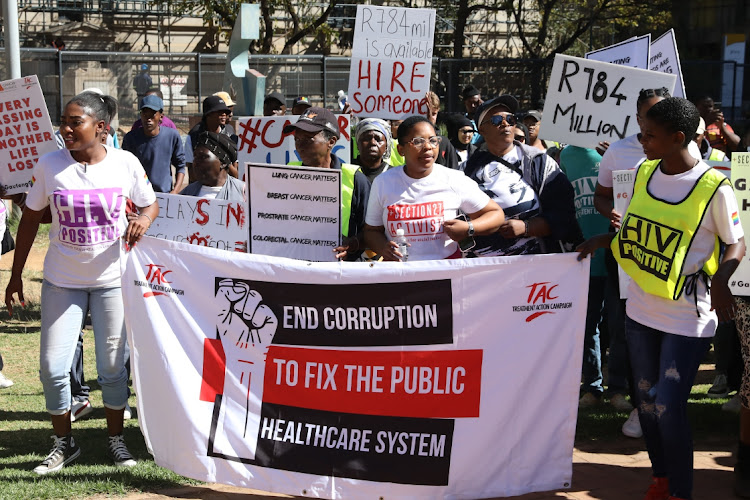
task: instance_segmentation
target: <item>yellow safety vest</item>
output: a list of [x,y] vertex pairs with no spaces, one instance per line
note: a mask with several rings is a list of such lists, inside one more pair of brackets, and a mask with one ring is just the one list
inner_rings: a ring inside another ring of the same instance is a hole
[[[354,178],[359,166],[341,163],[341,197],[340,201],[341,209],[341,231],[344,237],[349,236],[349,222],[351,215],[351,204],[353,196],[354,186]],[[301,161],[288,162],[288,165],[297,166],[303,166]]]
[[[671,203],[654,198],[648,191],[648,184],[661,160],[644,161],[640,166],[635,180],[633,196],[620,230],[612,241],[611,248],[615,258],[626,273],[647,293],[674,300],[678,299],[682,292],[686,276],[682,275],[686,256],[711,200],[720,186],[729,181],[723,174],[710,168],[700,177],[687,197],[678,203]],[[713,253],[703,266],[703,270],[709,275],[715,274],[719,265],[719,241],[717,236]]]
[[714,148],[713,148],[710,155],[709,156],[708,161],[726,161],[726,156],[724,152],[718,149]]

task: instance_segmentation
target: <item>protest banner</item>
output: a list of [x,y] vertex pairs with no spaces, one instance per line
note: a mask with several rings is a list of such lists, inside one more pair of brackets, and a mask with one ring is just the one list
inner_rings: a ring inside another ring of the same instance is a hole
[[[618,170],[612,172],[613,182],[614,209],[621,215],[623,221],[633,194],[636,169],[629,170]],[[619,290],[621,299],[627,299],[627,289],[630,282],[630,278],[622,269],[618,264]]]
[[634,37],[628,40],[600,49],[585,54],[586,59],[615,64],[630,67],[644,69],[649,69],[650,34],[639,37]]
[[250,253],[314,261],[335,261],[334,248],[339,245],[341,236],[341,207],[340,203],[341,189],[341,170],[275,165],[263,165],[247,163],[248,177],[247,184],[250,224]]
[[[748,192],[748,182],[750,179],[750,153],[746,152],[733,152],[731,162],[731,179],[738,205],[739,213],[733,214],[734,218],[738,216],[747,240],[747,235],[750,234],[750,192]],[[746,296],[750,295],[750,251],[741,260],[739,265],[733,274],[730,280],[730,289],[733,295],[740,296]]]
[[30,75],[22,78],[0,82],[0,165],[0,185],[8,195],[20,193],[28,191],[32,184],[32,170],[40,156],[58,149],[43,94],[36,75]]
[[540,132],[542,138],[588,148],[595,148],[600,141],[615,142],[639,131],[636,119],[636,105],[639,92],[644,88],[666,87],[671,91],[675,84],[676,76],[558,54],[555,57],[547,93]]
[[198,245],[207,246],[219,249],[240,252],[247,252],[248,244],[248,235],[247,210],[245,201],[228,201],[162,193],[156,193],[159,209],[159,215],[153,222],[146,233],[147,236]]
[[682,74],[680,60],[675,38],[674,29],[670,29],[654,41],[651,45],[651,54],[648,68],[653,71],[670,74],[675,74],[677,78],[672,96],[679,97],[685,98],[685,89]]
[[430,89],[430,84],[436,11],[432,9],[423,9],[358,5],[354,32],[348,92],[352,114],[362,117],[374,117],[386,119],[403,119],[412,115],[424,115],[428,110],[426,94]]
[[[302,161],[295,147],[293,132],[284,134],[283,129],[288,125],[296,122],[298,116],[273,116],[271,117],[245,117],[240,119],[238,123],[238,157],[238,179],[245,181],[245,164],[249,163],[285,165],[293,161]],[[340,136],[332,152],[343,163],[351,163],[351,155],[350,115],[346,114],[339,114],[335,116],[338,121]]]
[[535,255],[498,258],[391,263],[310,263],[249,254],[230,254],[203,247],[147,238],[124,256],[123,294],[141,431],[157,464],[187,477],[281,493],[321,498],[495,498],[570,487],[587,295],[589,258],[578,263],[574,254]]

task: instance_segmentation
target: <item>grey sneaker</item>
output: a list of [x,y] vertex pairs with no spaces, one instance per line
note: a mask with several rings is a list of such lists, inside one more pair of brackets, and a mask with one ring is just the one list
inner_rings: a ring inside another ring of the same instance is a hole
[[41,476],[51,472],[55,472],[61,469],[66,465],[76,459],[80,454],[80,449],[70,434],[64,437],[52,436],[54,445],[50,453],[33,471]]
[[136,462],[133,456],[131,455],[126,446],[122,434],[117,434],[119,435],[109,437],[109,454],[117,467],[132,467],[136,465]]

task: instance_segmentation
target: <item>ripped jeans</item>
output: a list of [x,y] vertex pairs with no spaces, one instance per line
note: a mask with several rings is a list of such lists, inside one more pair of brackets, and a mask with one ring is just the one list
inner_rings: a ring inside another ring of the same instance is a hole
[[63,415],[71,407],[70,371],[84,315],[90,308],[92,320],[98,378],[105,407],[113,409],[123,409],[127,400],[127,375],[124,362],[126,338],[124,322],[124,307],[120,287],[100,288],[69,288],[59,287],[44,280],[42,286],[41,313],[40,374],[48,412],[54,415]]
[[710,345],[711,338],[696,338],[666,333],[643,325],[626,316],[626,336],[635,388],[635,403],[639,411],[639,417],[652,467],[653,475],[657,477],[668,477],[671,496],[690,499],[692,494],[693,478],[693,443],[687,415],[687,401],[700,364]]

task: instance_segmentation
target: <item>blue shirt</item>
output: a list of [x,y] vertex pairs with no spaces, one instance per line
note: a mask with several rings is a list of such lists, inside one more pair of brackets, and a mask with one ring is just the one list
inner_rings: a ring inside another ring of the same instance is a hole
[[176,130],[161,126],[159,132],[155,137],[147,137],[142,128],[129,131],[124,138],[122,148],[134,154],[139,160],[143,166],[147,175],[153,186],[154,191],[169,193],[172,189],[173,180],[171,173],[171,166],[174,165],[178,174],[186,172],[185,158],[182,144],[179,134]]

